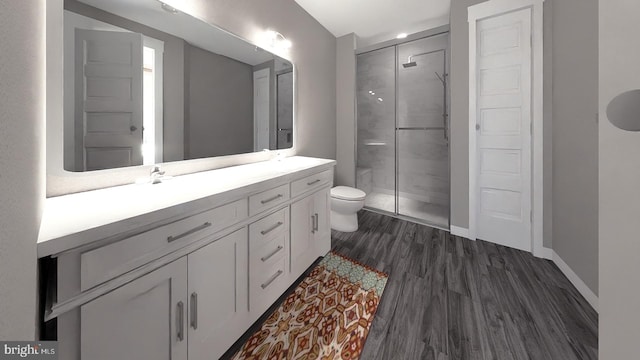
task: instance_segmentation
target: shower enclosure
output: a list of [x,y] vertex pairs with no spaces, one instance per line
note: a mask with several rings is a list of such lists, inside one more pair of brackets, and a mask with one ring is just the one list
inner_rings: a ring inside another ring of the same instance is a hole
[[437,35],[363,53],[357,55],[357,163],[356,186],[367,193],[365,207],[398,216],[412,218],[424,223],[443,228],[449,229],[449,154],[447,90],[448,62],[448,33]]

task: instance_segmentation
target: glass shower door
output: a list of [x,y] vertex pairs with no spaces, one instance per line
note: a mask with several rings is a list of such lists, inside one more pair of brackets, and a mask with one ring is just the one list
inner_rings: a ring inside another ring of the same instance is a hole
[[403,44],[398,46],[398,76],[397,97],[398,110],[397,135],[397,180],[398,190],[397,194],[398,214],[423,220],[428,223],[445,228],[449,228],[449,156],[446,76],[447,76],[446,60],[447,34],[436,37],[422,39]]
[[356,186],[367,194],[365,206],[374,209],[396,214],[395,124],[395,72],[396,56],[394,46],[358,55],[357,60],[357,74],[356,89],[358,118],[357,125],[357,155]]

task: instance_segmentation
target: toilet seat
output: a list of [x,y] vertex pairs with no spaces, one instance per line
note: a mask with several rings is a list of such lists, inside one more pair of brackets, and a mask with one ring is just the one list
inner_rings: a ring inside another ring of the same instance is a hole
[[344,186],[338,186],[331,189],[331,198],[349,201],[357,201],[364,200],[367,194],[363,191],[355,188]]

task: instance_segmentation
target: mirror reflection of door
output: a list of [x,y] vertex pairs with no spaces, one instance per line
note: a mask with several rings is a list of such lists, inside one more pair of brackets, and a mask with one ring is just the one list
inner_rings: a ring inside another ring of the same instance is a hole
[[254,94],[254,151],[260,151],[264,149],[269,149],[269,113],[270,93],[269,89],[270,85],[270,68],[265,68],[254,72],[253,80]]
[[82,146],[82,151],[75,152],[83,157],[75,162],[82,162],[84,170],[94,170],[142,164],[142,35],[135,33],[76,29],[75,34],[76,83],[75,120],[76,146]]
[[143,36],[143,142],[142,147],[143,165],[150,165],[164,162],[163,156],[164,152],[163,142],[164,126],[163,122],[164,116],[163,100],[164,96],[163,89],[163,68],[164,42],[147,36]]
[[65,86],[65,94],[74,94],[65,98],[65,117],[69,120],[65,124],[65,169],[73,171],[98,170],[126,166],[158,163],[163,161],[163,64],[164,42],[159,40],[88,17],[65,11],[65,34],[71,41],[65,42],[65,72],[71,75]]
[[277,149],[286,149],[292,147],[293,143],[293,69],[288,69],[276,74],[277,80]]

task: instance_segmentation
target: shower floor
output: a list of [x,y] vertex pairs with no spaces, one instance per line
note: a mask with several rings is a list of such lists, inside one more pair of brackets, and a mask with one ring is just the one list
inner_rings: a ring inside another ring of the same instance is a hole
[[[422,220],[430,224],[447,229],[449,228],[449,212],[448,207],[442,205],[429,203],[422,201],[405,197],[399,197],[399,213],[402,215]],[[376,192],[372,192],[366,196],[365,206],[374,209],[381,210],[387,212],[394,213],[395,195]]]

